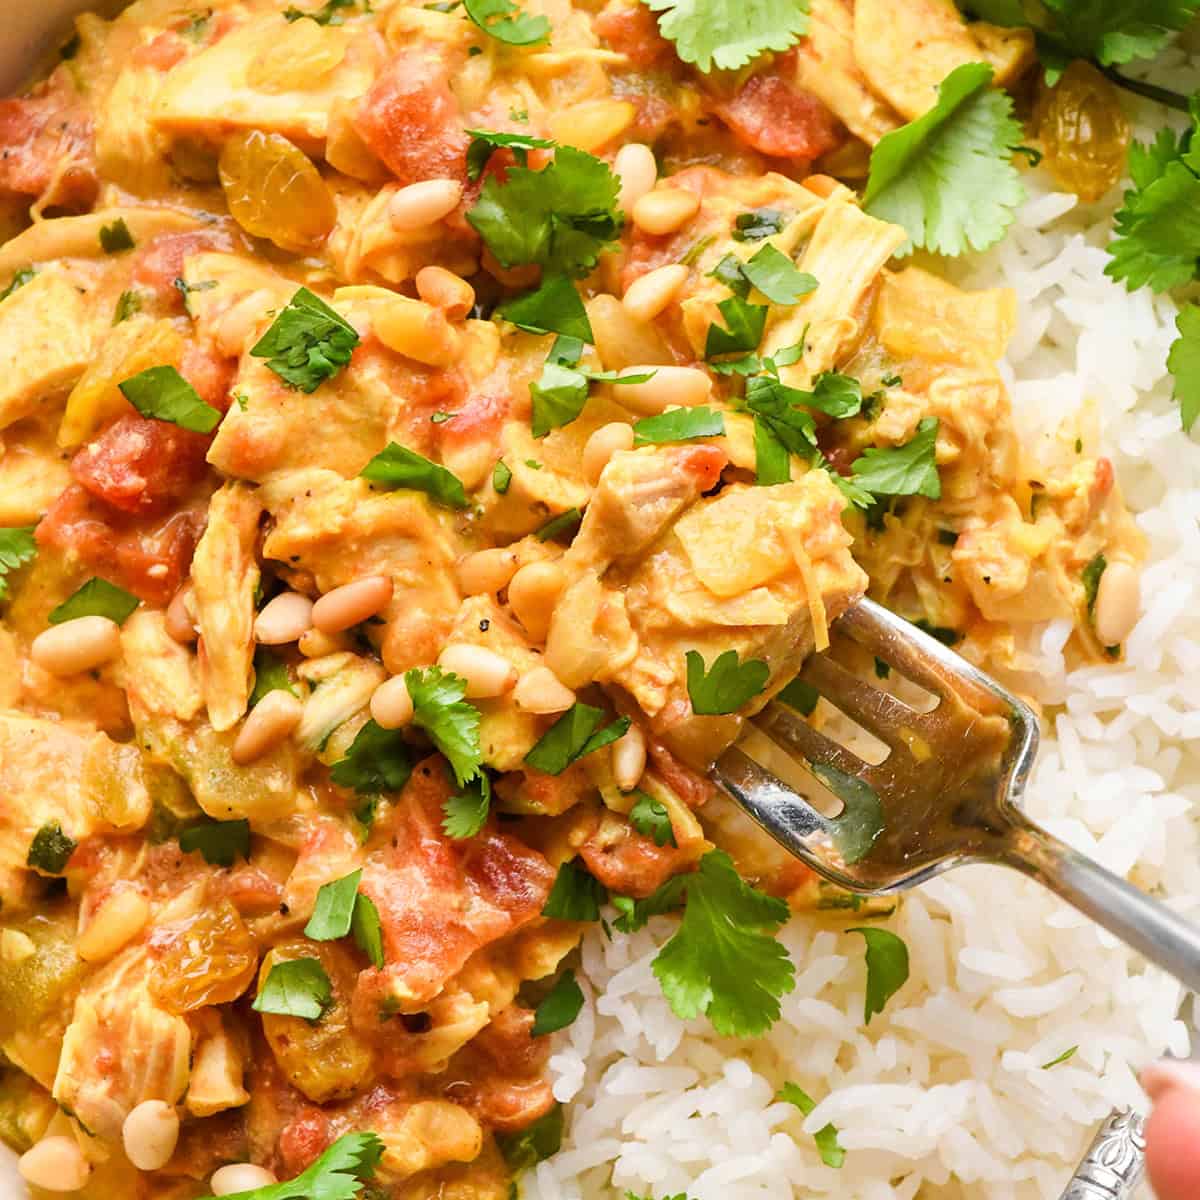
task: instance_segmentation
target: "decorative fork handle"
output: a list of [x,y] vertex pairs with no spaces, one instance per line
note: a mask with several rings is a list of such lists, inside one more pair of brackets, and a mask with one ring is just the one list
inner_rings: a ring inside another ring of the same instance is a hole
[[1101,1127],[1070,1185],[1060,1200],[1129,1200],[1143,1174],[1145,1145],[1142,1119],[1136,1112],[1113,1112]]
[[1019,815],[998,856],[1003,862],[1034,878],[1142,954],[1148,960],[1167,971],[1193,992],[1200,992],[1200,930],[1166,906]]

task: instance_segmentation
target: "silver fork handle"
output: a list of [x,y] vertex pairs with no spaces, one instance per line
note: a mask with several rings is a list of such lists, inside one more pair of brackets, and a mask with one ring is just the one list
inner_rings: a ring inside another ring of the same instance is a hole
[[1029,821],[1021,820],[1007,840],[1002,855],[1003,862],[1040,882],[1143,955],[1146,959],[1169,972],[1193,992],[1200,992],[1200,930],[1166,906]]
[[1112,1114],[1101,1127],[1071,1183],[1060,1200],[1129,1200],[1143,1175],[1145,1145],[1142,1120],[1136,1113],[1127,1111]]

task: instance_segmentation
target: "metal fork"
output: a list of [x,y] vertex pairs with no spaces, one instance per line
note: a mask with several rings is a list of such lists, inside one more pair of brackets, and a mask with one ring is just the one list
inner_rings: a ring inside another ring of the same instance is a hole
[[1027,705],[934,638],[866,598],[849,609],[834,626],[839,639],[848,639],[939,699],[936,708],[925,713],[864,681],[836,659],[837,651],[811,656],[800,676],[834,706],[886,744],[891,753],[874,766],[815,729],[794,710],[776,699],[754,719],[754,726],[839,794],[846,807],[837,817],[824,816],[811,802],[750,756],[744,742],[728,749],[714,765],[714,777],[761,827],[821,876],[855,893],[885,893],[910,888],[953,867],[974,862],[1000,863],[1037,880],[1195,991],[1200,991],[1200,931],[1165,906],[1040,828],[1018,807],[1038,746],[1039,720]]

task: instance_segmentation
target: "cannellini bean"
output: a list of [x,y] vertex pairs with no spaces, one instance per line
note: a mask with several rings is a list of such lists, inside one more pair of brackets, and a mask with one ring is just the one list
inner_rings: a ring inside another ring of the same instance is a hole
[[495,698],[511,690],[517,679],[517,670],[507,658],[485,647],[464,643],[446,646],[439,656],[438,665],[466,681],[466,698],[471,699]]
[[1140,607],[1140,582],[1138,570],[1128,563],[1117,561],[1108,564],[1099,581],[1093,612],[1093,622],[1097,637],[1104,646],[1117,646],[1124,642],[1136,625]]
[[272,1172],[260,1166],[247,1162],[225,1165],[215,1172],[208,1183],[214,1196],[221,1197],[276,1184],[278,1179]]
[[283,645],[298,641],[302,635],[312,628],[313,601],[308,597],[295,591],[286,591],[272,598],[259,613],[254,624],[254,635],[257,642],[266,645]]
[[185,645],[193,644],[197,639],[198,635],[191,606],[192,596],[191,584],[187,584],[177,592],[166,609],[164,619],[166,631],[173,640]]
[[651,271],[635,280],[626,291],[622,299],[622,304],[631,315],[640,320],[651,321],[663,312],[674,300],[687,280],[690,268],[681,264],[670,264]]
[[527,564],[518,570],[508,585],[508,601],[515,615],[528,634],[536,641],[544,641],[549,628],[554,607],[565,585],[565,572],[557,562],[541,561]]
[[312,625],[322,633],[333,634],[341,632],[377,614],[391,602],[394,588],[390,577],[374,574],[331,590],[317,600],[312,609]]
[[149,902],[141,892],[129,888],[113,893],[105,899],[92,916],[76,943],[76,953],[84,962],[105,962],[141,933],[151,915]]
[[179,1138],[180,1121],[175,1109],[164,1101],[151,1099],[140,1103],[131,1110],[122,1125],[122,1140],[126,1155],[135,1167],[143,1171],[156,1171],[165,1166],[174,1153]]
[[36,1187],[52,1192],[71,1192],[81,1190],[88,1178],[90,1168],[81,1150],[72,1138],[62,1135],[43,1138],[18,1159],[18,1171],[27,1182]]
[[653,373],[649,379],[643,382],[620,385],[613,393],[622,405],[637,412],[651,415],[661,413],[670,406],[690,407],[702,404],[711,396],[712,381],[705,371],[694,367],[668,366],[633,366],[622,371],[621,375],[636,375]]
[[667,186],[646,193],[633,205],[632,220],[639,229],[648,234],[659,236],[676,232],[696,216],[700,208],[700,198],[696,193],[686,189]]
[[582,458],[582,467],[585,477],[593,484],[597,483],[606,465],[616,452],[629,450],[633,448],[635,438],[632,426],[624,422],[613,422],[597,428],[589,437],[584,447]]
[[29,650],[34,662],[52,675],[69,676],[93,669],[116,657],[120,651],[120,629],[116,623],[104,616],[90,615],[69,620],[45,630],[34,639]]
[[393,228],[402,233],[432,225],[450,214],[460,203],[463,191],[461,182],[450,179],[430,179],[403,187],[394,193],[389,203],[389,218]]
[[638,725],[633,724],[626,733],[612,745],[612,760],[614,776],[618,787],[623,791],[630,791],[636,787],[645,770],[647,758],[647,747],[644,733]]
[[632,142],[621,147],[614,159],[613,170],[620,181],[618,205],[626,215],[630,214],[636,202],[653,188],[657,180],[658,168],[653,152],[645,144]]
[[406,725],[413,719],[414,707],[403,675],[396,675],[379,685],[373,694],[370,703],[370,713],[377,724],[386,729],[397,729]]
[[278,689],[270,692],[252,709],[241,726],[231,752],[232,760],[239,765],[246,765],[265,755],[285,740],[298,725],[303,714],[303,703],[288,691]]
[[313,628],[311,628],[301,635],[297,644],[300,653],[307,658],[317,658],[352,650],[354,645],[351,637],[347,633],[327,634]]
[[516,552],[508,548],[494,548],[474,552],[465,556],[457,565],[458,584],[465,595],[495,594],[508,585],[519,566]]
[[543,665],[531,669],[519,679],[513,691],[513,698],[518,707],[524,711],[541,714],[559,713],[568,709],[575,703],[576,697],[574,692],[563,684],[551,670]]
[[453,365],[461,355],[461,340],[457,329],[450,325],[444,312],[424,301],[398,295],[372,307],[372,321],[374,332],[387,347],[398,353],[430,366],[445,367]]
[[422,300],[436,308],[441,309],[449,320],[460,320],[469,314],[475,303],[475,290],[469,283],[453,272],[432,264],[421,269],[415,277],[415,284],[418,295]]

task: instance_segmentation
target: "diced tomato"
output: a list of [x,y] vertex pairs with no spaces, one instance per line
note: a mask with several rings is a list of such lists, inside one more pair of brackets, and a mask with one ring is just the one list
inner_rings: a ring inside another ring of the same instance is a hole
[[692,810],[698,809],[710,800],[715,793],[715,784],[682,762],[658,739],[652,737],[648,743],[648,753],[654,768],[679,799]]
[[468,139],[464,131],[459,107],[449,87],[446,64],[409,50],[394,57],[361,101],[353,125],[369,147],[403,185],[434,178],[465,179]]
[[236,360],[221,354],[213,343],[207,339],[201,338],[190,342],[185,350],[179,369],[182,376],[190,383],[202,400],[223,413],[229,406],[229,389],[236,372]]
[[510,400],[508,395],[487,392],[470,396],[455,409],[453,418],[437,426],[439,446],[455,447],[497,441],[502,427],[510,409]]
[[161,71],[167,71],[180,62],[187,54],[187,45],[177,33],[167,30],[150,41],[135,48],[130,57],[132,63],[137,66],[146,66]]
[[636,68],[645,69],[677,62],[673,46],[660,34],[656,16],[642,3],[618,3],[607,8],[594,19],[593,28],[596,34],[605,41],[612,50],[625,55]]
[[445,763],[435,756],[418,766],[393,810],[388,826],[376,825],[375,836],[389,839],[367,856],[361,890],[375,902],[380,914],[387,966],[381,971],[364,971],[358,986],[378,995],[380,982],[388,983],[415,1006],[435,996],[475,951],[516,929],[539,915],[556,874],[543,856],[512,837],[487,827],[479,836],[460,842],[449,839],[442,830],[443,804],[452,791]]
[[[658,236],[646,233],[630,222],[629,244],[622,270],[622,289],[627,290],[636,279],[659,267],[680,261],[696,240],[696,235],[687,228],[678,233]],[[698,166],[685,169],[671,176],[672,187],[693,191],[703,200],[706,194],[711,191],[719,193],[728,177],[723,172],[707,166]]]
[[845,138],[842,127],[830,110],[817,98],[792,86],[787,78],[792,74],[788,56],[784,55],[769,72],[752,75],[729,100],[716,104],[713,109],[741,141],[766,155],[808,163],[839,146]]
[[206,471],[205,456],[209,439],[204,435],[185,430],[171,423],[130,414],[120,418],[95,440],[81,449],[72,461],[71,470],[76,481],[94,496],[126,514],[160,515],[184,498]]
[[676,468],[694,480],[702,493],[711,490],[719,480],[721,473],[728,461],[728,455],[721,447],[710,445],[677,447],[673,456]]
[[204,521],[202,513],[190,508],[165,519],[127,516],[91,495],[78,484],[67,488],[39,523],[35,536],[40,546],[61,551],[90,570],[137,595],[148,604],[164,607],[177,591],[187,573]]
[[231,250],[230,238],[217,232],[199,231],[194,232],[161,234],[138,248],[133,259],[132,282],[138,288],[152,292],[159,302],[178,312],[184,312],[183,296],[174,282],[183,276],[185,260],[188,256],[208,250]]
[[687,860],[680,850],[669,844],[660,847],[651,839],[637,832],[627,821],[612,814],[606,814],[593,834],[580,846],[579,851],[591,874],[614,893],[644,899],[687,865]]
[[1097,501],[1103,501],[1111,492],[1115,482],[1115,475],[1111,460],[1106,457],[1101,457],[1096,460],[1095,467],[1095,477],[1092,492],[1093,498]]
[[69,76],[59,69],[30,96],[0,101],[0,191],[40,198],[54,184],[51,204],[78,211],[89,208],[95,199],[99,187],[94,158],[93,123],[87,107],[75,91]]
[[325,1150],[330,1140],[329,1120],[319,1108],[310,1104],[304,1106],[298,1115],[281,1129],[277,1144],[277,1151],[287,1176],[292,1177],[301,1173]]

